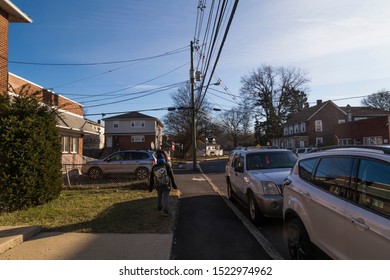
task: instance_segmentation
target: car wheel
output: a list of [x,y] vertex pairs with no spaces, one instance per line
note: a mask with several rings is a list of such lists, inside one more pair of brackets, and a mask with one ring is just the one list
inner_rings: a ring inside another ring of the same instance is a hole
[[252,223],[257,226],[261,224],[262,221],[263,223],[264,218],[261,212],[258,207],[254,194],[251,191],[248,195],[248,209],[249,217]]
[[138,168],[135,173],[138,180],[143,180],[147,178],[148,178],[149,174],[149,172],[147,168]]
[[96,167],[93,167],[89,169],[88,174],[90,178],[96,180],[101,178],[102,176],[102,170],[100,168]]
[[235,200],[234,197],[234,191],[232,189],[231,183],[228,179],[227,184],[227,192],[228,198],[230,201],[234,201]]
[[313,259],[313,250],[311,242],[306,230],[303,224],[300,219],[295,218],[287,222],[286,229],[286,233],[288,248],[290,255],[292,259],[302,260],[309,259]]

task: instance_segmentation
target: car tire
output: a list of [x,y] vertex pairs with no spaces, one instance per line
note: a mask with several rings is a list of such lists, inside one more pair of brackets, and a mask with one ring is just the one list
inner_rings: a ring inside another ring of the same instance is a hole
[[135,174],[138,180],[144,180],[148,178],[149,176],[149,170],[147,168],[141,167],[136,170]]
[[298,260],[313,259],[313,247],[309,237],[305,228],[303,224],[300,219],[295,218],[287,222],[286,227],[286,235],[288,248],[291,258]]
[[231,183],[228,179],[227,181],[227,195],[229,200],[231,201],[235,201],[234,195],[234,191],[232,189]]
[[249,217],[251,221],[255,226],[259,226],[264,220],[264,216],[263,215],[259,209],[257,202],[253,193],[249,191],[248,196],[248,211]]
[[101,169],[97,167],[92,167],[88,170],[88,174],[90,178],[96,180],[101,178],[103,174]]

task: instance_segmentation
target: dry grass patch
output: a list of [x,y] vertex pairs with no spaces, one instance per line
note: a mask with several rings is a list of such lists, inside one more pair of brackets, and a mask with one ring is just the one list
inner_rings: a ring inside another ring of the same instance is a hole
[[63,190],[60,197],[47,204],[21,211],[0,214],[0,226],[35,225],[42,226],[43,230],[48,231],[75,232],[104,233],[173,233],[175,210],[178,197],[178,191],[171,191],[170,207],[171,211],[169,218],[163,217],[162,213],[156,210],[157,200],[157,194],[155,191],[151,193],[145,190],[123,189],[91,189],[87,190]]

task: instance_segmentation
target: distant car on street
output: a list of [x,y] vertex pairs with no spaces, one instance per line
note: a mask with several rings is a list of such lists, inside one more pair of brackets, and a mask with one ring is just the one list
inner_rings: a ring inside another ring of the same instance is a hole
[[142,180],[148,178],[153,165],[156,163],[156,159],[154,155],[154,152],[145,150],[122,150],[124,151],[119,151],[112,154],[103,159],[90,161],[83,165],[81,170],[82,174],[87,175],[93,179],[100,179],[104,175],[136,174],[137,179]]
[[231,152],[226,168],[226,178],[228,197],[232,200],[236,199],[248,208],[249,219],[257,226],[263,221],[265,217],[282,217],[282,204],[283,200],[281,187],[285,179],[289,174],[297,159],[297,157],[290,151],[286,149],[241,149]]

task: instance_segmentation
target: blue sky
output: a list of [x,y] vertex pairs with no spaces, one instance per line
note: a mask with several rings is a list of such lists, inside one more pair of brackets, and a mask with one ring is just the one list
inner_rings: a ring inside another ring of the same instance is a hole
[[[103,0],[86,1],[74,0],[61,1],[39,0],[11,0],[17,6],[33,20],[31,24],[10,23],[9,42],[9,71],[42,86],[81,103],[85,106],[87,114],[134,111],[167,107],[172,106],[171,95],[176,89],[154,92],[151,89],[167,88],[189,79],[189,63],[190,59],[189,44],[194,37],[198,0],[146,0],[142,1],[126,0],[107,1]],[[226,93],[208,94],[209,101],[222,109],[229,109],[237,104],[232,95],[238,95],[241,86],[240,79],[263,64],[298,67],[307,72],[310,79],[308,96],[313,105],[317,99],[334,100],[340,107],[349,104],[359,107],[360,99],[354,97],[368,95],[390,87],[390,2],[386,0],[330,0],[322,1],[300,0],[282,0],[276,1],[240,0],[229,33],[216,69],[214,81],[221,79],[222,85],[214,88]],[[80,66],[19,64],[13,62],[27,62],[55,64],[93,64]],[[161,118],[167,111],[145,111],[145,114]],[[119,61],[129,61],[125,63],[100,64]],[[212,0],[206,2],[206,10],[210,7]],[[90,116],[90,119],[96,120],[102,116]]]

